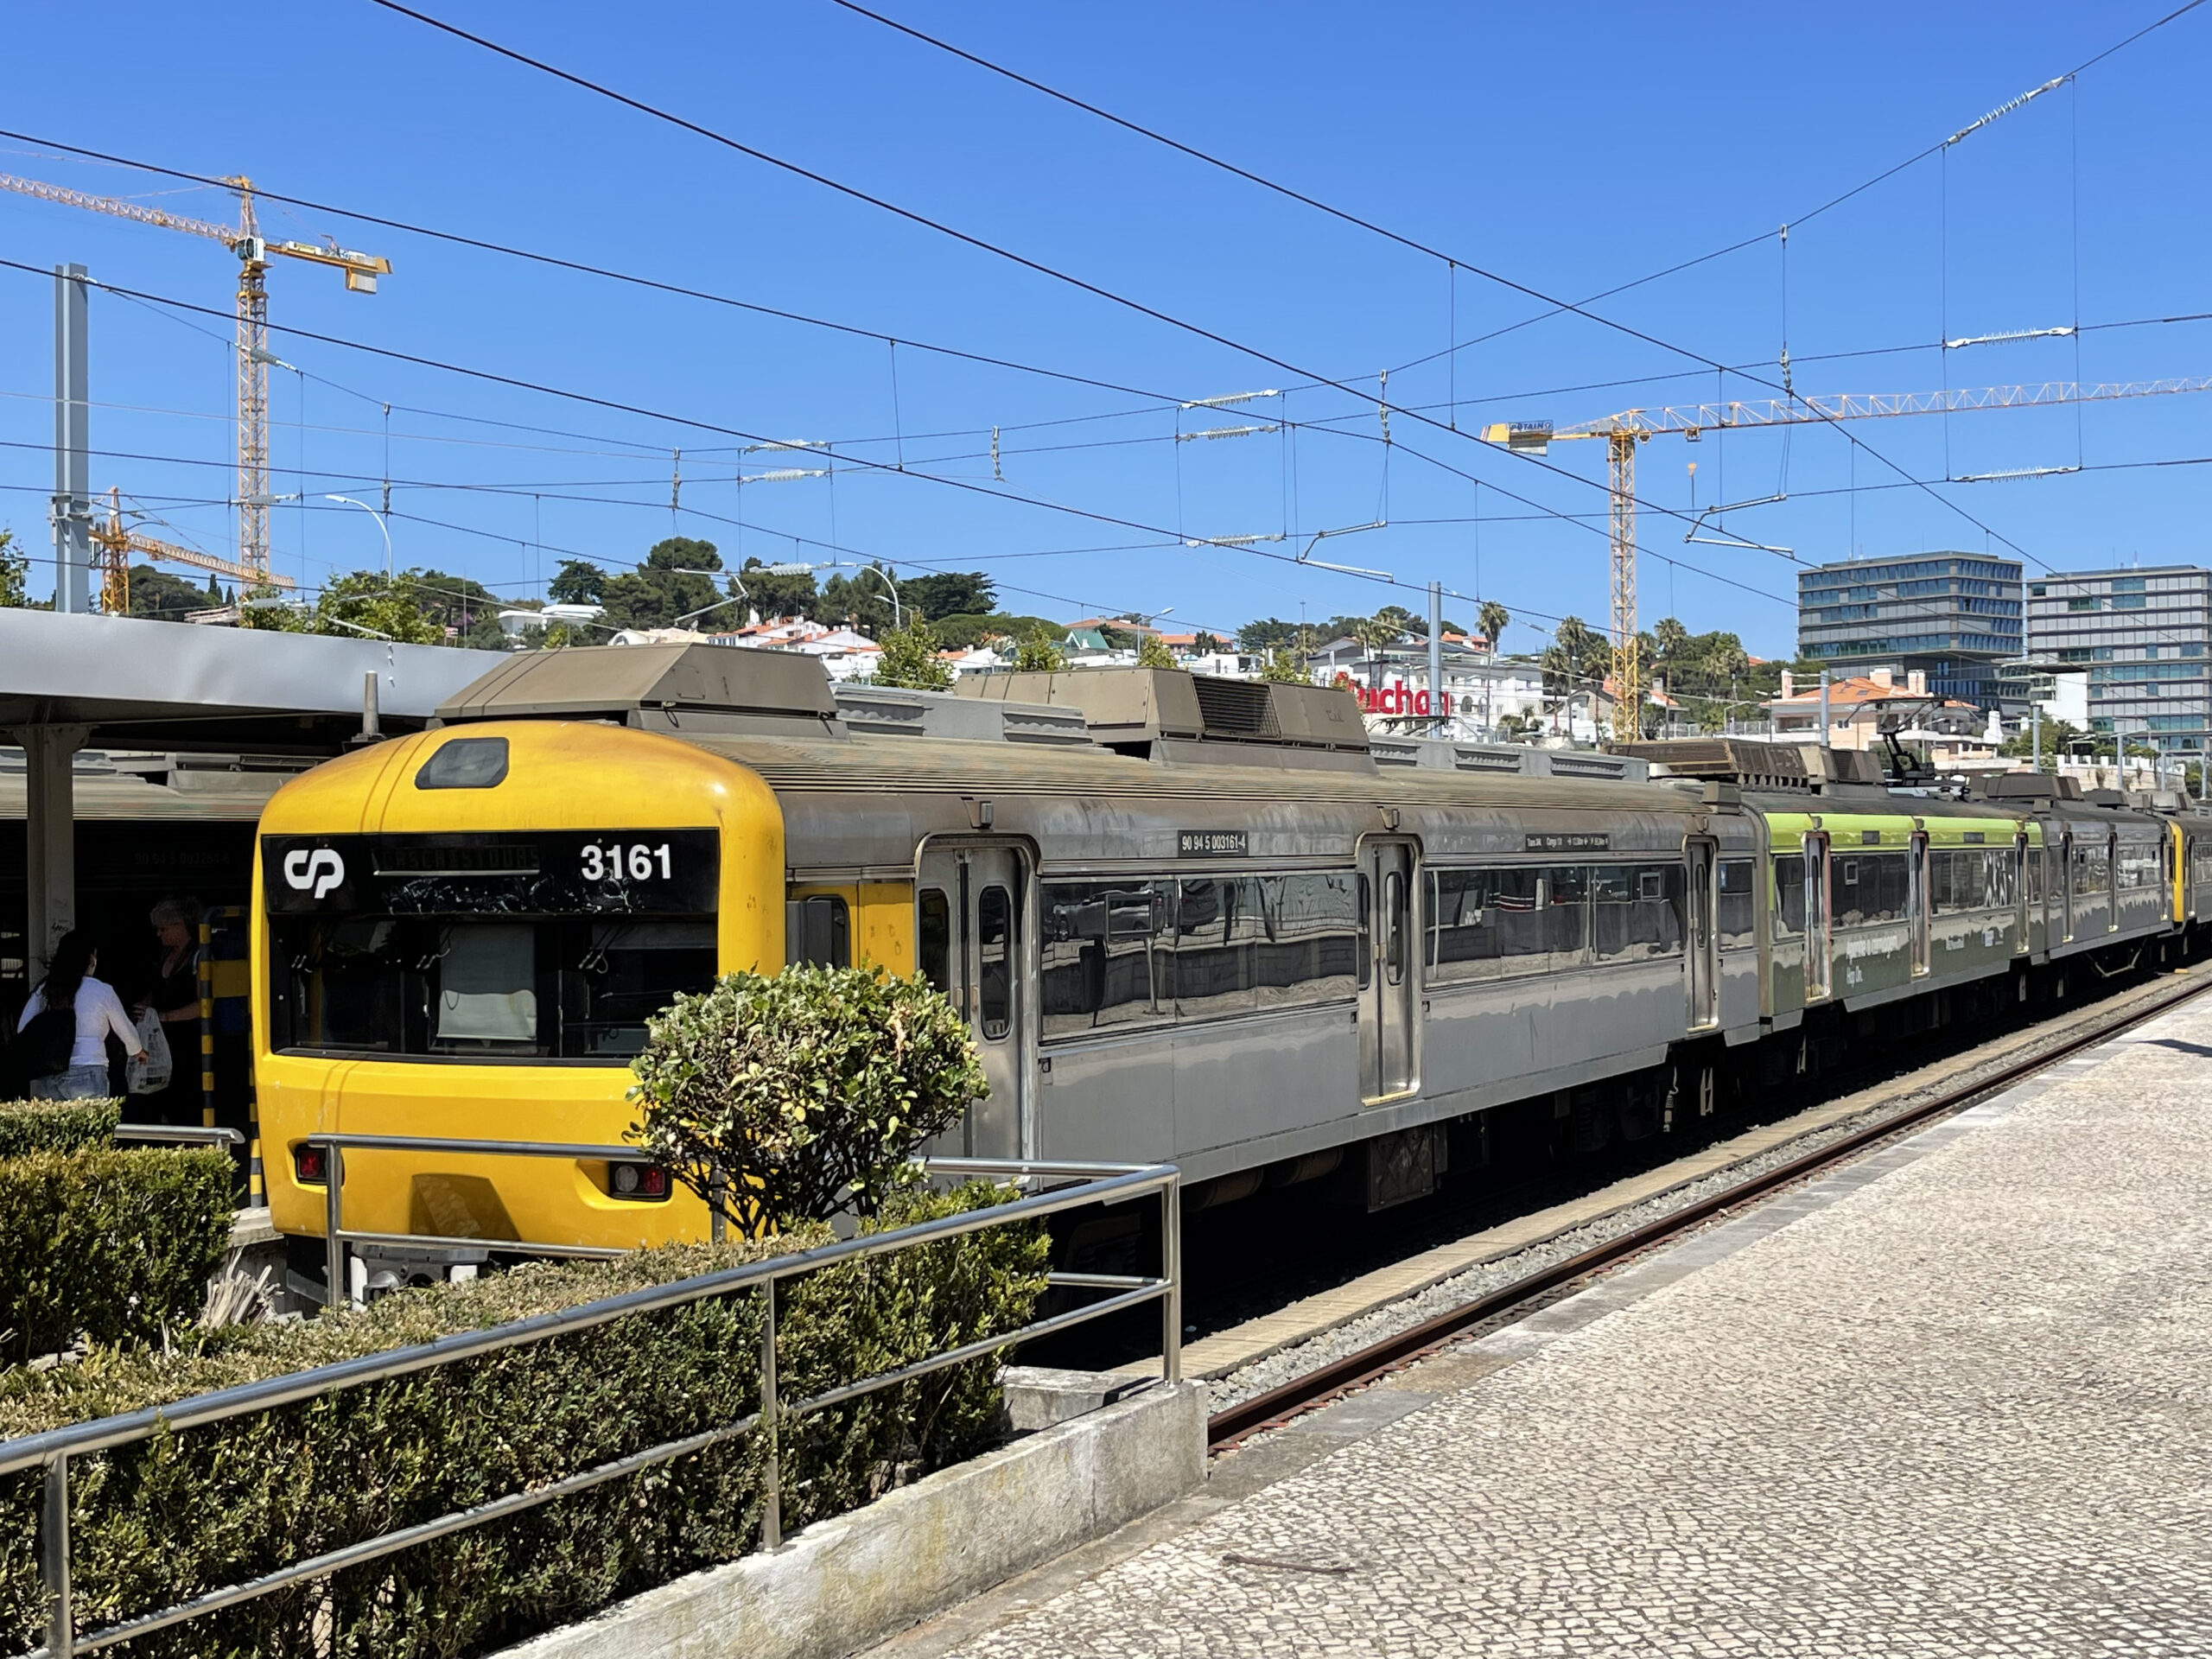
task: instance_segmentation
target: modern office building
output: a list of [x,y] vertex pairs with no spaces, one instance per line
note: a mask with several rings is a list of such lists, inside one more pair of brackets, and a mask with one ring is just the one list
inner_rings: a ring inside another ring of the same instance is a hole
[[1815,567],[1799,575],[1799,653],[1843,675],[1888,669],[1898,681],[1920,673],[1929,694],[1993,709],[1999,705],[1999,664],[2019,658],[2023,647],[2021,563],[1955,550],[1880,560],[1853,560]]
[[2212,647],[2212,571],[2193,566],[2169,565],[2056,574],[2027,584],[2027,654],[2033,661],[2087,666],[2090,730],[2133,736],[2164,750],[2202,750],[2212,722],[2212,694],[2208,694],[2207,660]]

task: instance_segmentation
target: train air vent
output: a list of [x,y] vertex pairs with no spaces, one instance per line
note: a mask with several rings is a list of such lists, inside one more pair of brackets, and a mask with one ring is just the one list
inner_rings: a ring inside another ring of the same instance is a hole
[[1268,684],[1193,674],[1192,683],[1207,735],[1276,737],[1281,734]]

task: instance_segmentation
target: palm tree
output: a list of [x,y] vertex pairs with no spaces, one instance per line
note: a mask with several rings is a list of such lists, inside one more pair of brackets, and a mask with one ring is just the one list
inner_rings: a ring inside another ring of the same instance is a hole
[[1486,642],[1488,665],[1493,671],[1485,679],[1484,723],[1486,736],[1491,728],[1495,664],[1499,642],[1510,620],[1509,610],[1501,603],[1493,600],[1483,601],[1478,613],[1478,626]]
[[1379,686],[1379,667],[1381,653],[1402,637],[1403,630],[1383,614],[1378,614],[1357,623],[1351,631],[1353,639],[1368,654],[1370,690]]
[[1547,671],[1564,681],[1568,733],[1573,735],[1573,706],[1577,678],[1589,671],[1597,637],[1580,618],[1571,613],[1560,620],[1553,632],[1554,644],[1545,653]]

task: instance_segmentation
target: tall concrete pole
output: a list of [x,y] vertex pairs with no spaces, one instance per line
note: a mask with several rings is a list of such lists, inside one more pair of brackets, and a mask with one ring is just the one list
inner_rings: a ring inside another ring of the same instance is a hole
[[89,410],[86,269],[78,264],[54,268],[54,442],[55,485],[51,513],[55,560],[54,611],[83,614],[91,609],[91,509],[89,476]]
[[1821,671],[1820,702],[1821,747],[1826,748],[1832,746],[1830,719],[1830,671],[1825,667]]
[[1449,712],[1443,685],[1441,632],[1441,582],[1433,582],[1429,585],[1428,626],[1428,676],[1433,735],[1442,736],[1447,732],[1446,717]]
[[2037,773],[2041,772],[2040,710],[2040,703],[2031,702],[2031,717],[2032,770]]

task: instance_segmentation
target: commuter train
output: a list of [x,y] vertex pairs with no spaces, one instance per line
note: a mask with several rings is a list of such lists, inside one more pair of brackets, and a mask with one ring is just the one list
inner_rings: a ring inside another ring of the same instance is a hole
[[[654,1009],[732,969],[866,962],[927,976],[963,1010],[991,1085],[944,1146],[966,1156],[1179,1163],[1198,1203],[1323,1177],[1370,1208],[1423,1193],[1508,1121],[1585,1151],[1714,1112],[1738,1087],[1819,1071],[1853,1041],[1925,1028],[2188,950],[2212,906],[2212,820],[2171,798],[2159,811],[2020,774],[1971,799],[1890,790],[1868,756],[1718,740],[1664,747],[1671,775],[1643,782],[1649,760],[1368,739],[1350,695],[1141,670],[991,677],[953,695],[830,687],[811,658],[707,646],[640,646],[520,655],[455,697],[434,730],[364,747],[284,785],[261,817],[254,912],[256,1074],[271,1206],[279,1229],[305,1239],[323,1229],[326,1165],[304,1138],[316,1131],[614,1144],[632,1120],[627,1066]],[[361,1151],[346,1160],[345,1226],[378,1235],[363,1264],[405,1277],[497,1255],[504,1241],[619,1248],[702,1234],[704,1207],[642,1162]]]

